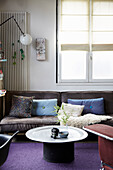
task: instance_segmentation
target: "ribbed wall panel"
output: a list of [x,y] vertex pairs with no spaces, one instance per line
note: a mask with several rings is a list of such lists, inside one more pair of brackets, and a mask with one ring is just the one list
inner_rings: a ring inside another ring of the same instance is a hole
[[[8,90],[27,90],[28,83],[27,82],[28,77],[27,72],[28,74],[27,68],[28,70],[27,65],[28,60],[27,57],[27,50],[26,46],[25,46],[20,43],[18,43],[18,41],[20,38],[21,33],[13,19],[12,19],[0,27],[0,39],[2,42],[2,46],[5,56],[5,57],[7,60],[7,62],[3,64],[4,78],[4,88]],[[1,12],[0,15],[0,21],[1,23],[11,16],[14,16],[21,28],[23,32],[26,32],[27,18],[27,13],[23,12]],[[20,49],[23,49],[25,54],[25,57],[23,61],[21,58],[21,54]],[[14,52],[16,52],[16,57],[15,61],[16,63],[15,65],[13,64],[14,60],[12,56],[14,56]],[[12,45],[14,42],[14,46]]]

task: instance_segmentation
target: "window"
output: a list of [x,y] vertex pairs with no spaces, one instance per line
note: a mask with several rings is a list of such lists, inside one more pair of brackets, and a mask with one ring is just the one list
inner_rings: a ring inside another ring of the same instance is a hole
[[70,83],[77,82],[85,82],[89,83],[94,82],[113,82],[113,0],[57,0],[57,82],[61,83],[70,82]]

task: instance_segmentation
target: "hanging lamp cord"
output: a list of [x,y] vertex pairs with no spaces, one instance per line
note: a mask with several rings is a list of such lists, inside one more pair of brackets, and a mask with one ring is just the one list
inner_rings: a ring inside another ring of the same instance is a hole
[[25,34],[20,27],[18,23],[14,17],[15,16],[11,16],[11,17],[7,19],[2,23],[0,25],[1,26],[7,22],[11,19],[13,19],[15,22],[20,31],[24,36]]

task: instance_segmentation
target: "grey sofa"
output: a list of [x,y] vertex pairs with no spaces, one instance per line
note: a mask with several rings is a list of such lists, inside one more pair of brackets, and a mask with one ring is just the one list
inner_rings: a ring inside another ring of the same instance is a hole
[[[2,133],[5,132],[13,132],[17,130],[21,131],[19,132],[24,132],[32,128],[48,125],[55,125],[57,122],[57,118],[54,116],[40,116],[28,118],[20,118],[12,117],[8,116],[9,112],[11,108],[12,102],[12,96],[15,95],[26,96],[30,97],[31,96],[35,96],[35,99],[50,99],[57,98],[58,103],[56,103],[60,106],[62,102],[67,102],[67,99],[87,99],[98,98],[103,97],[104,99],[105,110],[106,114],[112,116],[113,118],[113,91],[68,91],[64,92],[48,91],[9,91],[6,93],[5,100],[5,112],[1,117],[0,126],[0,130]],[[102,123],[107,124],[113,126],[113,119],[112,119],[110,120],[108,120],[100,123]],[[2,105],[3,101],[0,101],[1,103],[1,109],[0,107],[1,112],[1,114],[3,109]]]

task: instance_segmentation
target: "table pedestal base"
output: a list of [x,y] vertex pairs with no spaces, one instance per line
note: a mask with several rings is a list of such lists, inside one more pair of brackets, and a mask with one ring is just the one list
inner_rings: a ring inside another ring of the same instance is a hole
[[63,163],[70,162],[74,160],[74,142],[68,142],[66,143],[43,143],[43,156],[44,160],[48,161],[49,162],[56,162]]

